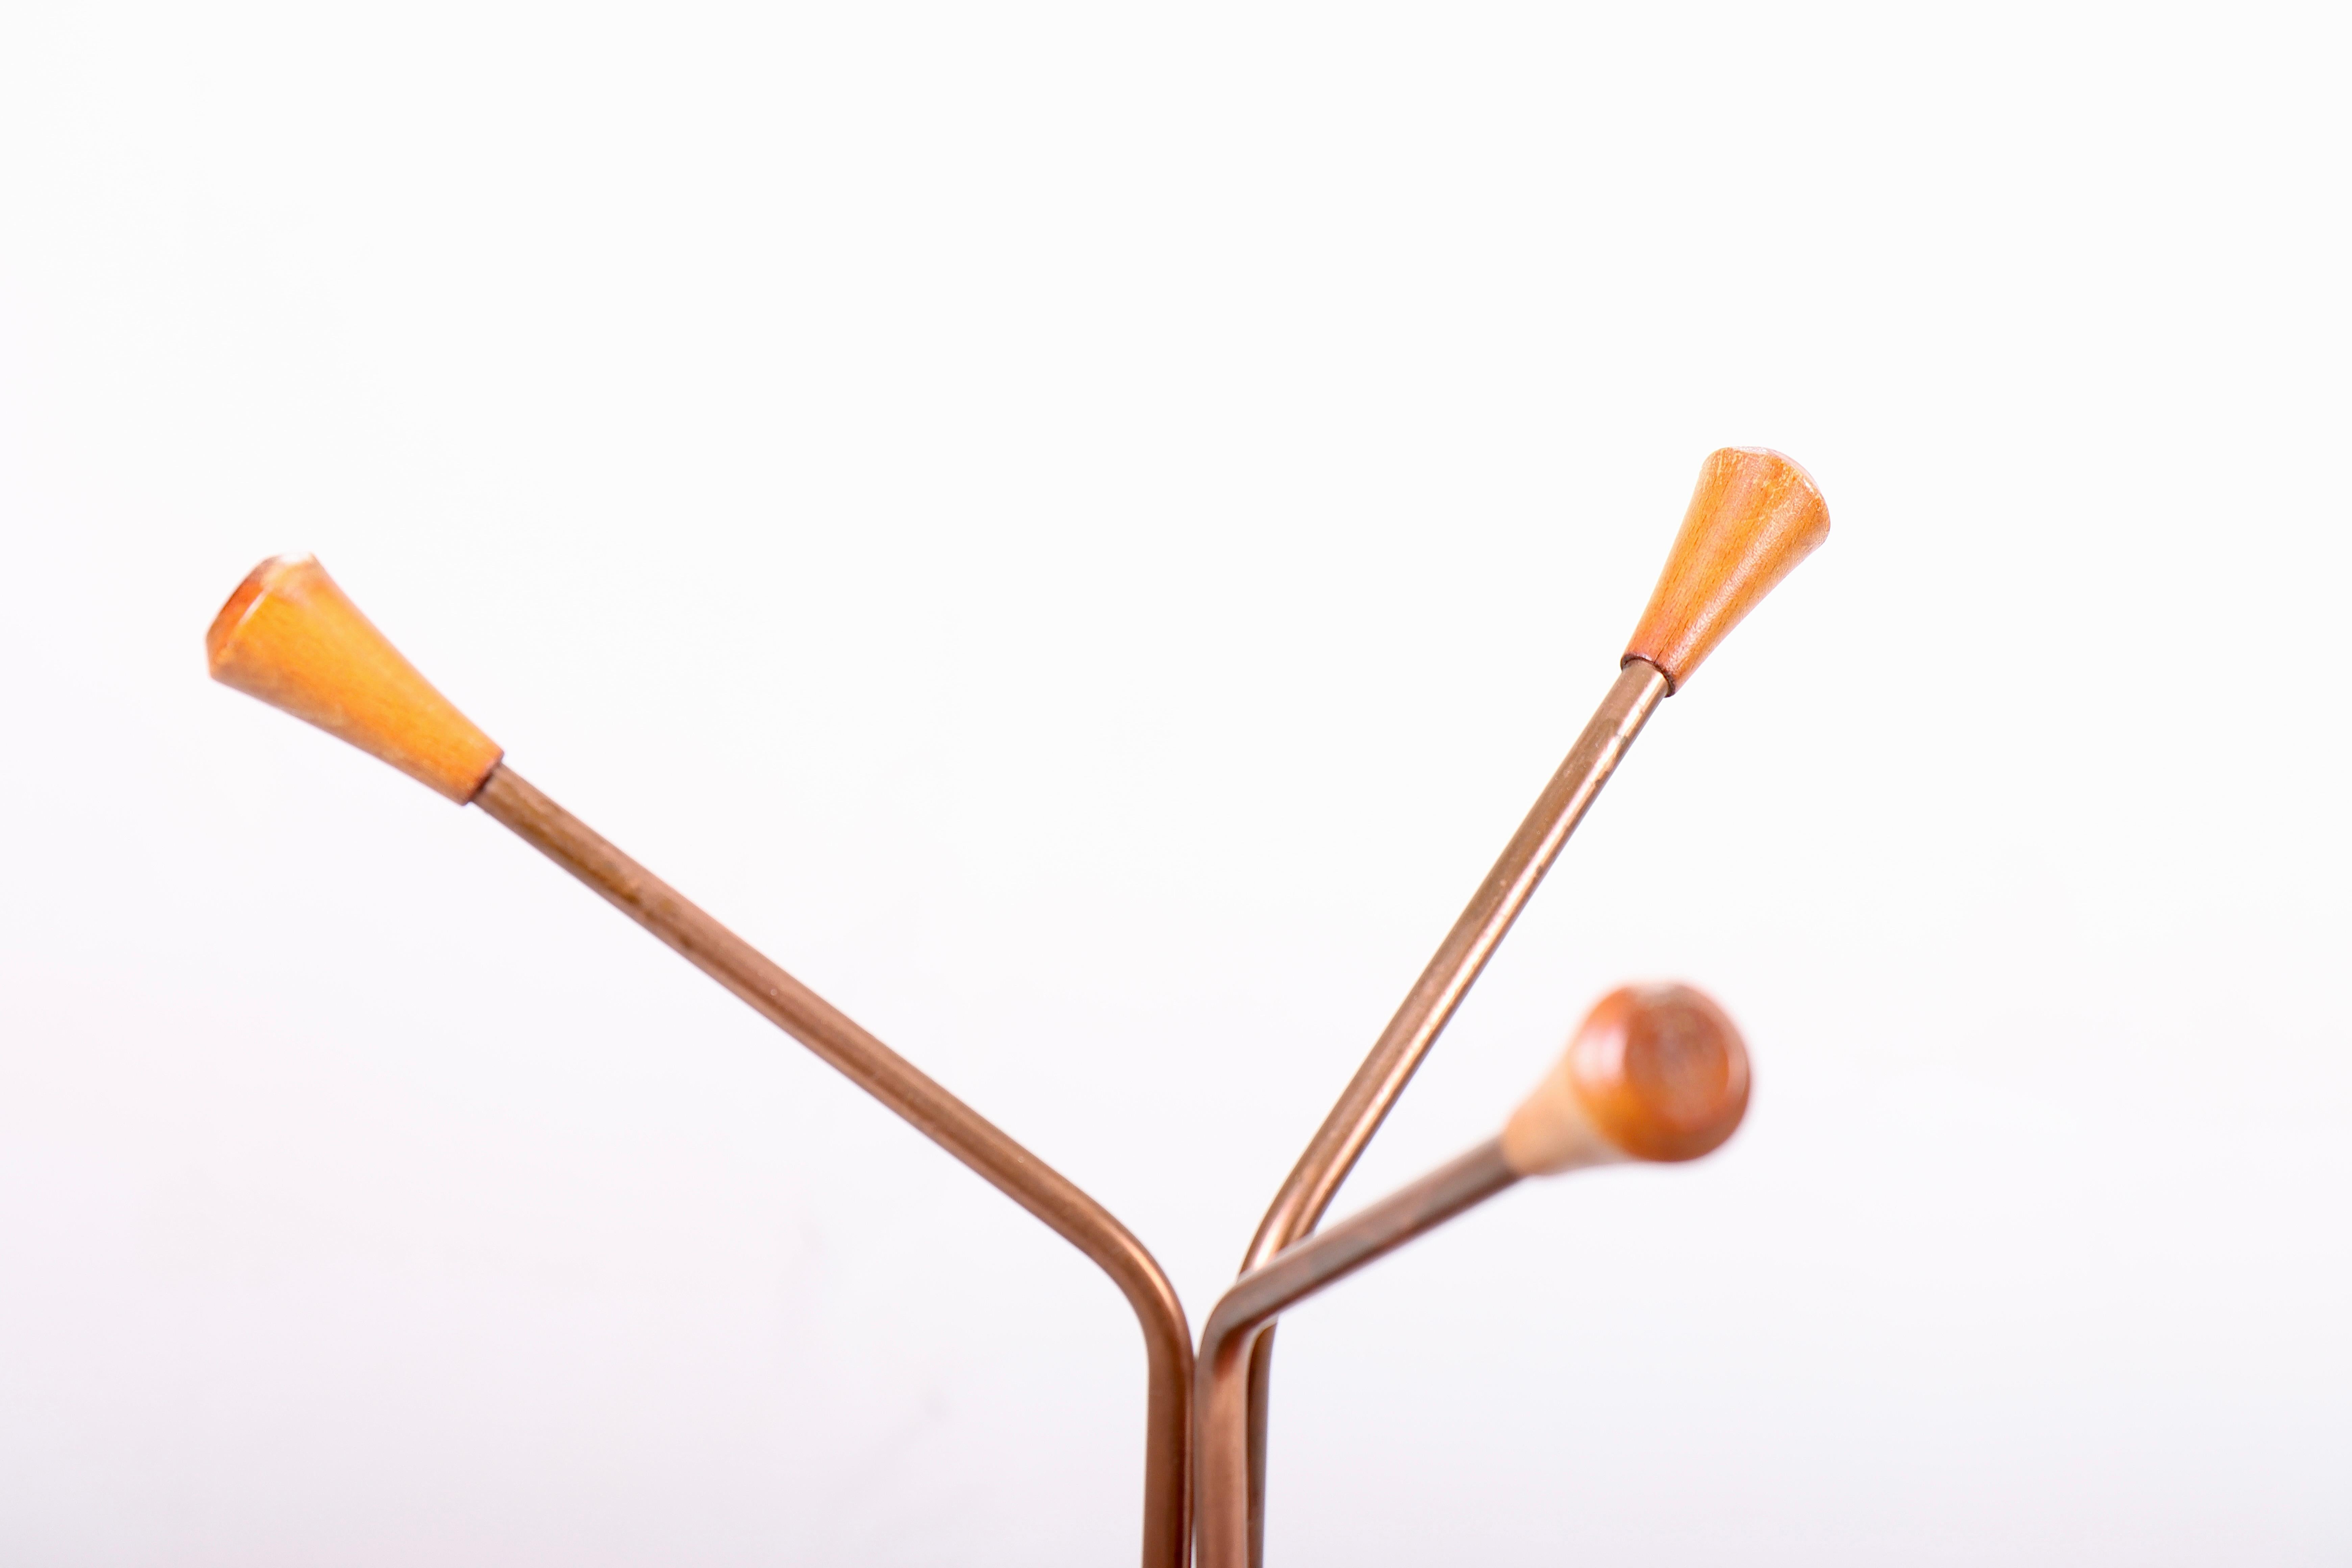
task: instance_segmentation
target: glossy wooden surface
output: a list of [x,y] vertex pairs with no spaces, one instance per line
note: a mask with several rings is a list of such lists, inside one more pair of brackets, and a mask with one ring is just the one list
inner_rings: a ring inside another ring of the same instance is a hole
[[1821,492],[1801,467],[1781,454],[1761,448],[1721,448],[1706,458],[1695,493],[1664,572],[1623,657],[1644,659],[1664,673],[1673,689],[1679,689],[1727,633],[1799,563],[1827,538],[1831,521]]
[[220,611],[205,636],[212,678],[308,721],[389,763],[462,805],[472,799],[500,758],[501,750],[426,680],[368,620],[312,557],[286,555],[264,562],[250,574]]
[[1685,984],[1620,987],[1596,1005],[1553,1069],[1513,1115],[1503,1135],[1504,1158],[1521,1175],[1548,1174],[1616,1159],[1669,1162],[1695,1159],[1720,1146],[1740,1124],[1749,1097],[1750,1071],[1744,1043],[1728,1016],[1705,994]]

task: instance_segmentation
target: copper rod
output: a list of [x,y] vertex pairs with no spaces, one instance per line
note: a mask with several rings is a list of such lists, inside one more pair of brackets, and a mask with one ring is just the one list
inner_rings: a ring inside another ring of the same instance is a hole
[[1514,1184],[1521,1176],[1507,1163],[1498,1137],[1242,1276],[1215,1306],[1205,1324],[1194,1373],[1196,1568],[1244,1568],[1263,1546],[1254,1536],[1250,1505],[1250,1367],[1276,1317],[1289,1306]]
[[[1629,657],[1601,703],[1307,1147],[1269,1207],[1244,1262],[1244,1275],[1263,1267],[1313,1230],[1346,1177],[1653,711],[1672,689],[1664,674],[1643,658]],[[1254,1337],[1249,1374],[1249,1530],[1253,1563],[1262,1558],[1266,1439],[1273,1340],[1271,1330]]]
[[1191,1337],[1181,1302],[1166,1276],[1140,1243],[1093,1199],[867,1032],[501,763],[492,769],[473,802],[914,1126],[1071,1243],[1111,1277],[1129,1301],[1141,1327],[1149,1362],[1142,1562],[1145,1568],[1185,1568],[1189,1541],[1187,1466]]

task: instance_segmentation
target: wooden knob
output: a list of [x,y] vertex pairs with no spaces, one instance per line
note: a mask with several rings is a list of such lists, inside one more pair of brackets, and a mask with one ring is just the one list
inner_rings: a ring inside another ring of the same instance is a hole
[[1794,566],[1826,539],[1831,525],[1825,503],[1809,475],[1790,458],[1764,448],[1723,448],[1708,456],[1672,552],[1622,661],[1643,658],[1666,676],[1670,691],[1679,689],[1718,643]]
[[1506,1162],[1522,1175],[1538,1175],[1619,1160],[1675,1162],[1695,1159],[1716,1149],[1730,1136],[1744,1117],[1749,1092],[1749,1067],[1744,1043],[1729,1017],[1706,994],[1684,984],[1626,986],[1605,996],[1586,1018],[1559,1061],[1510,1119],[1502,1139]]
[[501,749],[434,689],[362,614],[311,556],[283,555],[264,562],[250,574],[224,605],[205,636],[212,678],[308,721],[389,763],[462,805],[473,797],[502,756]]

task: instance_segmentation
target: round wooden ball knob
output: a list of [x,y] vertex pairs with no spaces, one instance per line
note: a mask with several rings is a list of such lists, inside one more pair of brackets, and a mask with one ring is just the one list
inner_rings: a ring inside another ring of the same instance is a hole
[[1750,1074],[1745,1045],[1728,1016],[1705,994],[1685,984],[1664,984],[1622,987],[1602,999],[1591,1011],[1552,1070],[1512,1116],[1502,1139],[1505,1159],[1521,1175],[1540,1175],[1612,1161],[1679,1162],[1698,1158],[1721,1145],[1739,1125],[1748,1102]]

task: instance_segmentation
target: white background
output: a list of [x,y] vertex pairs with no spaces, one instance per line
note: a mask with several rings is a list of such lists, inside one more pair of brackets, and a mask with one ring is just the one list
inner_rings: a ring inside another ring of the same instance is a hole
[[0,15],[0,1560],[23,1564],[1097,1564],[1134,1558],[1143,1361],[1122,1301],[1076,1255],[489,822],[203,677],[199,635],[256,559],[309,549],[529,775],[1097,1193],[1159,1252],[1199,1322],[1286,1166],[1601,695],[1710,447],[1774,445],[1818,477],[1836,531],[1656,719],[1347,1192],[1345,1209],[1489,1131],[1601,991],[1633,976],[1701,983],[1745,1025],[1759,1070],[1749,1124],[1717,1159],[1521,1190],[1296,1313],[1281,1340],[1270,1556],[1285,1563],[2326,1563],[2352,1556],[2352,1050],[2347,822],[2347,40],[2328,7],[516,6],[17,5]]

